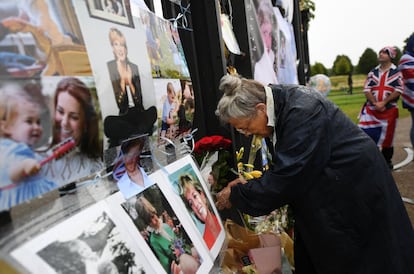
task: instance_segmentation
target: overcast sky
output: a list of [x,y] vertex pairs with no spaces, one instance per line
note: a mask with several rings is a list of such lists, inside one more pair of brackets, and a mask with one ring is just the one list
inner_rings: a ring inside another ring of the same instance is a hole
[[391,1],[381,0],[313,0],[316,8],[315,12],[315,16],[310,22],[308,33],[308,40],[310,60],[311,66],[316,62],[321,62],[326,68],[331,68],[337,55],[345,55],[349,57],[353,65],[357,65],[360,57],[366,48],[370,48],[377,52],[384,46],[389,45],[397,46],[402,50],[404,45],[404,41],[410,34],[414,32],[414,0],[395,0]]

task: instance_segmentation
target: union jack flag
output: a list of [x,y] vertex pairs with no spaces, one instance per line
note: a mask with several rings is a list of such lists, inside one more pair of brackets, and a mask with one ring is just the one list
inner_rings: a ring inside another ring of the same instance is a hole
[[383,112],[378,112],[375,107],[371,105],[365,104],[362,109],[359,116],[359,122],[358,126],[372,138],[376,143],[378,147],[393,147],[394,136],[398,114],[398,108],[394,107],[386,110]]
[[414,56],[411,55],[406,53],[401,58],[399,64],[399,68],[403,76],[404,86],[404,90],[402,94],[403,106],[412,109],[414,109]]
[[[385,110],[380,112],[375,107],[375,106],[368,102],[365,103],[359,115],[359,121],[358,126],[370,136],[376,143],[378,147],[393,147],[395,129],[398,116],[398,105],[396,100],[388,103]],[[392,65],[388,71],[381,73],[378,66],[369,73],[363,89],[365,93],[369,92],[373,95],[377,102],[383,101],[395,91],[402,93],[403,87],[402,75],[395,65]]]
[[[372,70],[368,75],[366,82],[365,81],[363,92],[370,92],[375,97],[376,101],[380,102],[387,98],[389,95],[395,91],[402,92],[403,90],[403,83],[402,76],[401,72],[397,69],[395,65],[392,65],[388,71],[381,73],[379,67],[379,66]],[[398,102],[394,101],[396,102],[391,102],[392,105],[396,106]]]
[[119,153],[119,154],[116,159],[115,162],[113,169],[113,173],[112,175],[117,182],[122,176],[123,176],[126,171],[125,164],[123,158],[123,154],[121,150]]

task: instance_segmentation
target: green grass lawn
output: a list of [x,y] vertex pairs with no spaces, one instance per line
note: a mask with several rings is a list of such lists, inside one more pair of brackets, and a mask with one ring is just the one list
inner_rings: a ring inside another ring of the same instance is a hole
[[[328,94],[328,98],[332,101],[353,121],[357,123],[358,119],[358,115],[366,99],[364,93],[363,95],[362,89],[365,79],[366,75],[353,75],[353,95],[347,93],[348,86],[347,83],[347,76],[331,76],[330,78],[332,86],[331,92]],[[409,112],[405,109],[403,109],[401,103],[401,98],[399,101],[399,108],[400,118],[409,116]]]

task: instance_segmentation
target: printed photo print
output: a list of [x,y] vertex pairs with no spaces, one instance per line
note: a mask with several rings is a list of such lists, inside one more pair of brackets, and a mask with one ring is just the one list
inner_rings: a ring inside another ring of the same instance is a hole
[[162,145],[167,143],[165,139],[166,138],[172,141],[179,140],[192,131],[193,121],[195,108],[194,101],[194,94],[192,84],[190,80],[168,79],[154,79],[154,85],[157,103],[158,137],[158,145]]
[[269,0],[250,0],[248,4],[246,4],[246,13],[247,21],[249,25],[248,30],[249,41],[251,52],[251,62],[254,74],[254,79],[266,85],[270,83],[274,84],[278,83],[277,77],[278,69],[278,36],[279,32],[276,18],[271,1]]
[[153,162],[149,143],[149,139],[147,135],[142,135],[135,137],[123,141],[121,145],[118,149],[119,151],[113,165],[113,177],[117,184],[118,188],[123,195],[125,199],[128,199],[144,190],[155,183],[147,176],[154,172],[157,167]]
[[221,218],[213,200],[212,196],[203,179],[201,174],[192,157],[188,155],[167,166],[165,171],[169,174],[167,179],[170,186],[174,191],[177,200],[181,202],[178,206],[182,206],[188,213],[198,232],[199,236],[204,242],[208,249],[213,259],[217,257],[220,251],[225,238],[225,233]]
[[75,8],[85,38],[89,56],[96,81],[97,90],[103,117],[104,150],[120,146],[122,141],[141,134],[147,134],[151,137],[156,131],[156,121],[157,117],[155,103],[155,96],[150,64],[145,44],[145,33],[139,18],[133,17],[135,27],[131,28],[108,21],[102,20],[89,16],[85,1],[74,0]]
[[203,262],[207,262],[209,258],[202,258],[198,249],[193,243],[168,201],[157,185],[153,185],[134,197],[126,201],[122,206],[135,224],[136,228],[160,263],[165,271],[165,273],[177,273],[190,274],[198,272]]
[[72,182],[103,170],[102,153],[101,118],[92,77],[69,77],[43,77],[37,80],[32,79],[28,80],[0,81],[0,115],[5,118],[0,122],[0,210],[5,210]]
[[133,243],[127,234],[117,226],[104,202],[100,202],[84,210],[45,232],[28,241],[23,245],[12,251],[11,255],[31,273],[145,273],[154,273],[151,266],[146,260],[139,248],[130,244]]
[[92,73],[85,47],[83,37],[71,1],[49,0],[34,0],[26,1],[2,0],[0,10],[0,77],[34,77],[42,75],[46,76],[57,75],[80,75],[91,76]]
[[133,28],[134,26],[131,16],[130,8],[130,4],[129,0],[87,0],[88,8],[90,16],[101,19],[128,26]]
[[183,49],[177,28],[169,21],[157,16],[152,12],[147,10],[141,9],[140,18],[145,31],[145,36],[146,46],[151,64],[152,74],[153,78],[172,78],[189,79],[190,77]]
[[169,175],[169,178],[177,192],[180,196],[198,229],[209,249],[211,249],[223,229],[221,224],[220,217],[214,212],[207,195],[191,165],[189,164]]

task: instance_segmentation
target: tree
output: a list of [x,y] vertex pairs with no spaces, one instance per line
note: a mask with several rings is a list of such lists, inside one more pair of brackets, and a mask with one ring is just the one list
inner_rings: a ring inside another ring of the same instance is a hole
[[338,55],[335,60],[333,65],[332,70],[333,75],[347,75],[351,72],[353,71],[353,66],[349,57],[345,55]]
[[[406,52],[407,50],[407,44],[409,40],[409,39],[413,34],[414,36],[414,32],[404,40],[404,43],[403,52]],[[410,52],[414,50],[413,49],[409,49]]]
[[394,63],[397,67],[398,65],[398,63],[402,55],[402,51],[397,47],[395,45],[396,53],[396,59],[395,57],[392,61],[393,65]]
[[372,49],[367,47],[359,59],[359,61],[357,67],[357,72],[363,74],[368,74],[371,69],[375,67],[378,63],[378,58],[377,53]]
[[310,0],[301,0],[299,1],[299,5],[300,11],[302,11],[307,10],[309,13],[309,19],[313,19],[314,17],[315,8],[315,4],[314,1]]
[[316,62],[315,63],[315,64],[311,66],[311,76],[313,76],[317,74],[323,74],[327,75],[328,74],[328,70],[327,69],[322,63]]

